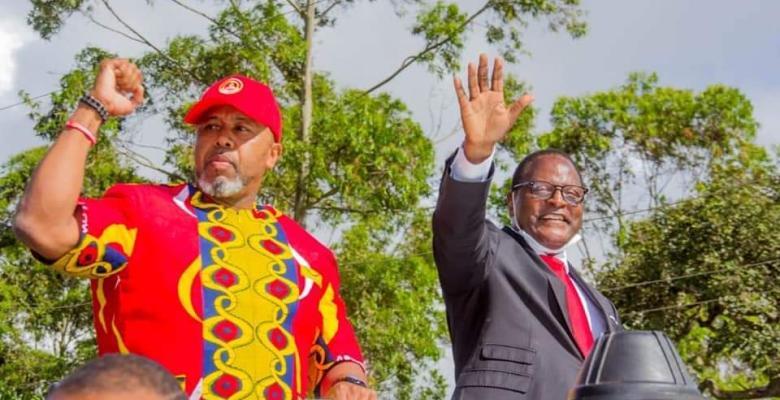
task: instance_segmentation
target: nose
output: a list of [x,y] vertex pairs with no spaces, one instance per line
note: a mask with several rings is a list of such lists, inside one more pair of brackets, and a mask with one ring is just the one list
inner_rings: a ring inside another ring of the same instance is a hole
[[548,200],[548,202],[558,208],[564,207],[568,204],[564,199],[563,197],[562,188],[558,187],[555,187],[552,195]]
[[231,133],[230,133],[228,129],[224,128],[218,132],[216,144],[220,147],[231,149],[235,147],[235,143]]

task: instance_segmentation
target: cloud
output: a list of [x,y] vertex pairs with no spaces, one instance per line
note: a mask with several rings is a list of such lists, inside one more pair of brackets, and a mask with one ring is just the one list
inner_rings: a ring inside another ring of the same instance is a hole
[[16,52],[24,46],[31,38],[26,27],[19,25],[16,21],[10,20],[0,20],[0,96],[14,88],[14,80],[17,69],[17,65]]

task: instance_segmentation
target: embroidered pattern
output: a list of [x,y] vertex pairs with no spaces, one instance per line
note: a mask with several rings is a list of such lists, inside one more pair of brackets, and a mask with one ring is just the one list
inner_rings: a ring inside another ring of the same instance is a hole
[[197,195],[192,204],[197,204],[198,228],[201,244],[203,294],[204,370],[204,396],[233,399],[258,398],[278,400],[293,399],[300,390],[300,382],[297,382],[296,345],[292,334],[292,320],[299,296],[296,267],[292,252],[275,216],[267,210],[239,211],[222,209],[209,204],[197,203]]

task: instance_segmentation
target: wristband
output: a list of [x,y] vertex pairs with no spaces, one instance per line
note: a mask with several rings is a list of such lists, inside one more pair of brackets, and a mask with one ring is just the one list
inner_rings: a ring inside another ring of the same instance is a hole
[[109,118],[108,112],[103,104],[97,99],[93,96],[86,92],[79,100],[79,102],[86,105],[96,111],[99,115],[103,123]]
[[350,375],[347,375],[336,379],[331,383],[330,387],[332,387],[341,382],[345,382],[360,386],[365,388],[369,388],[368,387],[367,383],[360,379],[354,376]]
[[97,140],[95,135],[91,131],[81,124],[72,120],[70,120],[64,125],[68,128],[73,129],[82,133],[87,139],[93,147],[95,145]]

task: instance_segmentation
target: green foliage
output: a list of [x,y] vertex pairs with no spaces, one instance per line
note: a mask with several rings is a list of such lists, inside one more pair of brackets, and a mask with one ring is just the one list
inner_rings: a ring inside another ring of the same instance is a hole
[[[380,392],[393,393],[397,399],[414,399],[443,398],[446,390],[443,377],[431,362],[440,358],[440,339],[446,335],[446,325],[440,308],[428,306],[440,302],[437,274],[429,247],[431,240],[429,214],[419,209],[415,215],[401,218],[369,217],[358,222],[345,232],[338,248],[342,261],[342,287],[350,287],[350,293],[360,294],[345,298],[351,317],[364,322],[355,326],[358,336],[364,339],[364,351],[374,355],[370,360],[374,380]],[[425,378],[425,386],[415,389],[414,380]],[[400,239],[397,234],[399,227],[404,232]]]
[[[725,391],[741,392],[748,388],[766,386],[771,380],[776,386],[780,379],[780,290],[776,284],[780,266],[780,233],[776,228],[776,221],[780,220],[780,171],[763,156],[755,157],[749,168],[736,162],[713,166],[710,179],[697,185],[697,195],[675,206],[658,209],[647,219],[631,223],[623,249],[624,255],[599,275],[600,286],[616,288],[606,292],[621,311],[628,326],[639,329],[663,329],[677,342],[682,356],[708,388],[712,382],[718,389],[710,394],[726,399]],[[734,398],[754,398],[770,396],[747,396]],[[631,285],[637,282],[651,282],[644,285]]]
[[476,10],[470,12],[462,10],[457,3],[440,0],[432,4],[424,2],[411,33],[425,38],[424,50],[412,57],[413,61],[426,63],[430,71],[440,76],[447,72],[457,71],[460,67],[459,60],[466,36],[476,19],[484,14],[486,28],[485,35],[487,42],[500,48],[502,56],[509,62],[516,61],[518,55],[525,51],[522,39],[523,29],[527,27],[530,19],[546,19],[549,29],[556,32],[564,28],[574,38],[580,37],[586,33],[586,24],[581,20],[583,12],[579,7],[579,0],[516,0],[486,1]]
[[[30,252],[17,243],[13,236],[10,222],[14,206],[23,192],[28,178],[45,153],[47,148],[38,147],[16,155],[0,168],[0,223],[4,228],[0,233],[0,316],[0,367],[0,397],[23,399],[40,397],[50,384],[78,365],[95,356],[95,346],[92,328],[88,282],[62,276],[36,261]],[[86,179],[89,195],[99,195],[108,186],[117,181],[138,181],[132,170],[117,164],[118,158],[108,144],[102,144],[90,156]]]
[[[740,158],[743,151],[753,140],[757,127],[749,100],[736,89],[714,84],[698,94],[690,90],[659,86],[656,74],[631,74],[627,83],[617,89],[576,98],[562,97],[555,102],[552,112],[553,130],[538,138],[539,148],[554,147],[570,153],[583,172],[586,183],[590,190],[586,204],[590,212],[605,218],[597,226],[614,237],[618,250],[624,238],[624,213],[628,212],[626,204],[655,206],[669,202],[664,190],[673,178],[692,182],[705,178],[710,165],[716,161]],[[636,190],[642,195],[632,197],[627,193]],[[617,224],[612,224],[612,216],[617,217]]]
[[28,16],[27,21],[44,39],[49,39],[57,33],[64,23],[64,20],[72,14],[80,9],[84,3],[84,0],[31,0],[33,7]]

